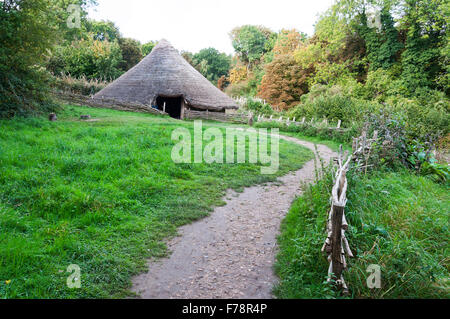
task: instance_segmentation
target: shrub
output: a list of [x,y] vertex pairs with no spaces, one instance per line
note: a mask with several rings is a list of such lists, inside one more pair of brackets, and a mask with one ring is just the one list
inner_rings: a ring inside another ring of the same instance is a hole
[[286,123],[282,123],[275,121],[270,122],[259,122],[255,124],[255,127],[266,128],[278,128],[281,132],[298,133],[305,136],[318,137],[326,140],[330,140],[341,143],[350,143],[353,136],[358,136],[359,128],[356,124],[353,126],[343,130],[330,129],[330,128],[323,126],[314,126],[306,124],[304,125],[286,125]]
[[225,88],[225,93],[231,96],[245,96],[249,95],[250,91],[249,84],[248,86],[248,81],[242,81],[242,82],[231,84]]
[[289,115],[298,118],[304,117],[320,119],[322,118],[326,118],[330,121],[336,121],[341,120],[343,128],[351,126],[353,122],[362,122],[364,118],[365,113],[369,112],[375,109],[375,105],[369,102],[361,100],[357,100],[339,93],[335,95],[326,94],[320,95],[312,99],[308,98],[303,98],[304,101],[289,112]]
[[244,104],[244,108],[257,114],[272,115],[274,112],[270,105],[266,103],[266,104],[258,100],[252,98],[248,98],[246,103]]

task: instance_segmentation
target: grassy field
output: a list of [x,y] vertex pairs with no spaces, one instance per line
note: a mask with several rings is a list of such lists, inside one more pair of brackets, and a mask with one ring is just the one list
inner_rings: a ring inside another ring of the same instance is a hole
[[[346,215],[350,226],[347,234],[351,248],[356,258],[349,261],[350,270],[344,276],[354,298],[449,298],[449,233],[448,224],[450,208],[450,197],[448,187],[433,182],[429,179],[417,176],[407,171],[399,172],[380,172],[366,178],[350,177]],[[304,195],[295,201],[282,225],[282,233],[279,238],[280,252],[277,258],[276,270],[281,279],[275,290],[276,295],[280,298],[329,298],[338,297],[325,282],[328,268],[328,263],[320,251],[325,238],[325,227],[332,181],[329,177],[308,188]],[[382,289],[368,289],[366,283],[367,274],[366,269],[370,264],[377,264],[381,266]]]
[[[245,186],[274,180],[276,175],[260,175],[261,164],[174,164],[170,157],[172,146],[171,133],[173,129],[182,126],[192,130],[192,122],[181,122],[164,117],[72,106],[65,106],[57,122],[50,122],[44,118],[17,119],[0,122],[0,298],[97,298],[122,297],[128,295],[131,276],[146,270],[146,258],[164,256],[168,252],[163,239],[175,235],[177,227],[208,215],[214,206],[223,204],[222,198],[228,188],[239,190]],[[277,176],[298,168],[312,157],[312,152],[295,144],[280,140],[280,169]],[[67,268],[72,263],[81,267],[81,289],[70,289],[66,287]],[[86,122],[78,120],[80,114],[89,114],[100,121]]]

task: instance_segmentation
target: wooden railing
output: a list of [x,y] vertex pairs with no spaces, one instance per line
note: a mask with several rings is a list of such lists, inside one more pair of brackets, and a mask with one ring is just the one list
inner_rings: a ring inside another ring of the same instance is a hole
[[341,120],[338,120],[336,126],[331,126],[326,118],[321,121],[317,121],[313,118],[307,121],[305,116],[300,120],[302,121],[297,121],[296,117],[290,118],[285,118],[281,116],[275,116],[271,115],[270,117],[266,117],[263,115],[258,115],[256,119],[257,122],[277,122],[281,124],[301,126],[310,126],[316,128],[325,128],[330,130],[346,131],[350,129],[345,128],[341,128]]
[[184,114],[184,119],[195,119],[212,120],[217,121],[224,122],[249,123],[249,114],[243,113],[230,113],[220,112],[202,111],[191,110],[187,109]]
[[353,139],[352,152],[349,156],[348,152],[344,155],[341,144],[337,159],[337,170],[334,176],[334,183],[331,193],[331,207],[328,214],[327,225],[327,237],[321,251],[326,253],[329,264],[328,273],[328,281],[333,281],[337,289],[342,290],[343,294],[347,295],[349,291],[343,277],[343,271],[347,269],[347,262],[346,257],[354,257],[345,234],[348,228],[348,224],[345,215],[345,208],[347,201],[346,193],[348,188],[347,173],[350,168],[350,164],[353,163],[352,169],[366,172],[370,165],[368,164],[371,151],[377,140],[377,131],[375,131],[372,139],[367,139],[367,132],[364,130],[361,136]]
[[163,115],[167,115],[168,114],[162,111],[143,104],[135,103],[126,103],[114,100],[104,99],[93,99],[90,97],[78,94],[66,92],[52,92],[58,98],[69,103],[80,105],[84,105],[101,108],[106,108],[123,111],[147,113]]
[[338,289],[343,289],[344,294],[348,294],[348,289],[345,283],[342,273],[347,267],[345,256],[353,257],[345,233],[348,227],[344,211],[347,200],[346,193],[348,185],[346,176],[352,156],[348,156],[345,160],[346,155],[343,154],[341,144],[338,156],[338,168],[334,177],[335,181],[332,191],[331,200],[331,208],[328,215],[327,224],[327,237],[321,251],[327,253],[329,263],[328,276],[328,281],[334,280]]

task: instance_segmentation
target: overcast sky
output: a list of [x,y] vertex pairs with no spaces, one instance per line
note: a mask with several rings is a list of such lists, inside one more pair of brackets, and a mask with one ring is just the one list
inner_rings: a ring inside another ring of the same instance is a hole
[[152,40],[166,39],[179,50],[198,52],[201,48],[213,47],[223,52],[234,53],[228,33],[235,27],[246,24],[263,25],[270,28],[274,31],[278,31],[284,28],[290,29],[295,28],[308,34],[312,35],[317,17],[334,3],[334,0],[97,0],[99,5],[90,10],[89,17],[98,20],[111,20],[119,27],[123,36],[137,39],[143,43]]

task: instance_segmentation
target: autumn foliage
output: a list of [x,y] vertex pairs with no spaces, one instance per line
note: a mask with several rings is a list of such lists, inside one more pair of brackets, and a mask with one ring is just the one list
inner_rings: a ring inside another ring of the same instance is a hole
[[300,96],[308,92],[308,86],[306,80],[313,70],[309,69],[304,69],[297,63],[292,55],[288,54],[276,56],[272,62],[266,65],[265,74],[259,87],[258,94],[261,98],[266,99],[272,106],[278,110],[284,110],[299,103],[300,101]]

